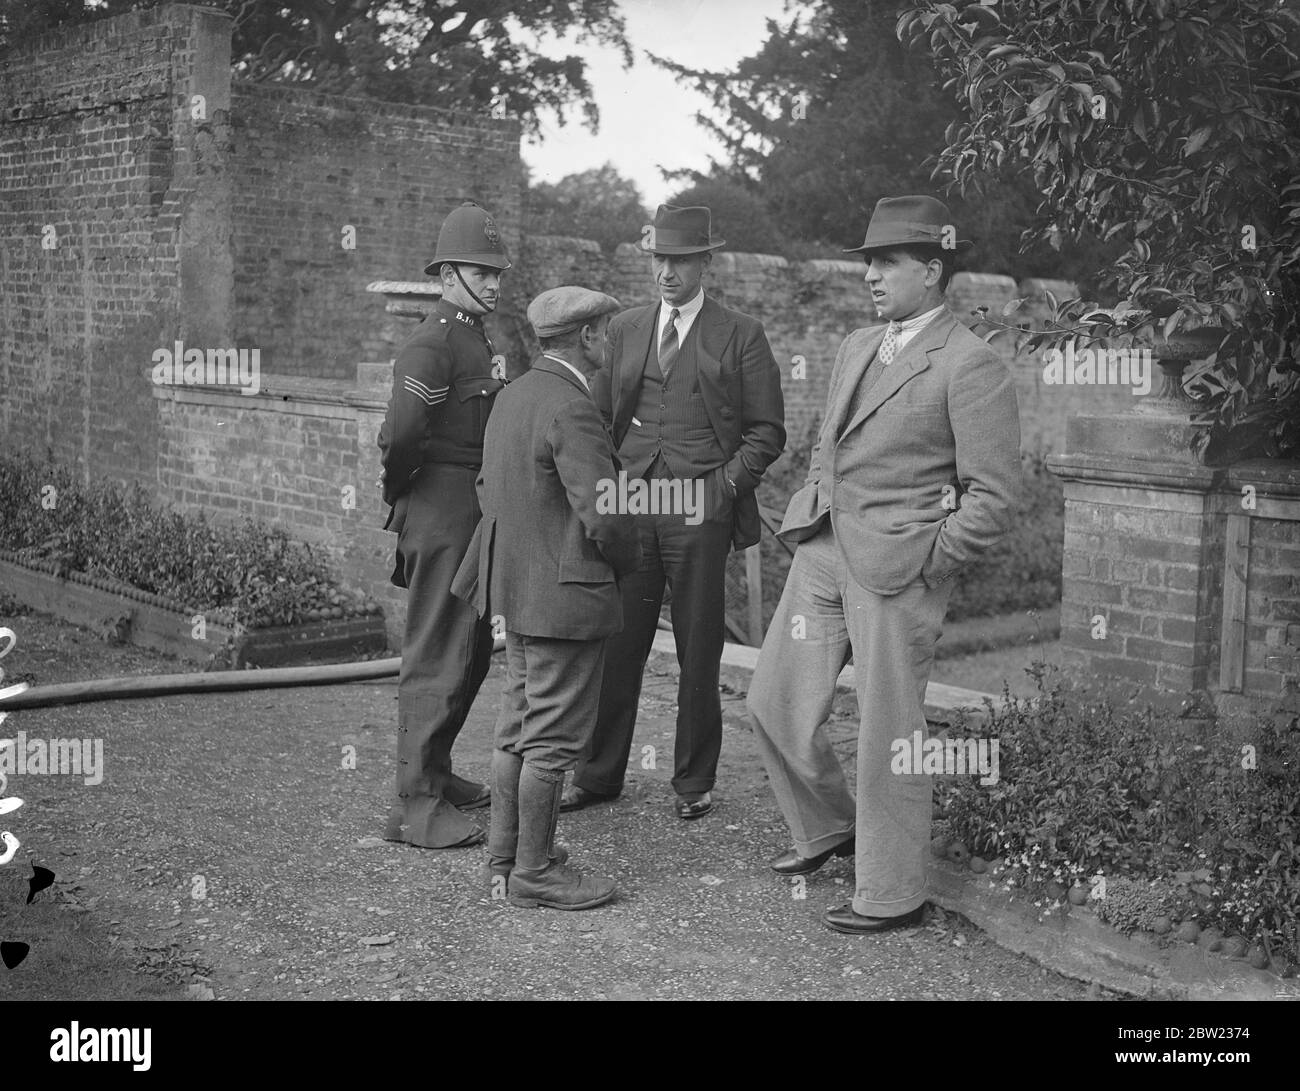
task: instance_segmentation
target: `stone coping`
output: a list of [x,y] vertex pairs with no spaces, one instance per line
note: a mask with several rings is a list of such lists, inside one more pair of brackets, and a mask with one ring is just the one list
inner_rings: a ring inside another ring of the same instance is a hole
[[299,415],[345,417],[353,415],[356,409],[385,410],[388,399],[388,390],[381,397],[375,388],[347,380],[261,373],[259,391],[255,394],[243,394],[234,386],[166,383],[152,383],[151,370],[145,369],[143,373],[150,384],[152,397],[184,404],[207,405],[230,409],[250,409]]

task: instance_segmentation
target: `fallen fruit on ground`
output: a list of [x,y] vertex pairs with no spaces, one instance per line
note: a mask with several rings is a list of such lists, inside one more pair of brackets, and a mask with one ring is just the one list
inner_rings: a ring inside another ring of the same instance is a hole
[[1171,931],[1172,925],[1170,918],[1166,916],[1157,916],[1153,922],[1152,927],[1152,931],[1158,935],[1163,935],[1167,934]]
[[1258,969],[1266,969],[1269,965],[1269,959],[1267,954],[1262,947],[1255,947],[1249,952],[1248,961],[1251,966]]
[[1176,938],[1185,942],[1191,943],[1195,943],[1200,933],[1200,927],[1193,921],[1185,921],[1179,928],[1176,934]]
[[976,856],[971,856],[969,860],[968,865],[971,871],[978,874],[985,873],[988,869],[988,864],[982,857]]
[[953,862],[960,864],[964,863],[969,859],[970,853],[966,846],[960,842],[954,842],[949,847],[947,851],[948,859]]

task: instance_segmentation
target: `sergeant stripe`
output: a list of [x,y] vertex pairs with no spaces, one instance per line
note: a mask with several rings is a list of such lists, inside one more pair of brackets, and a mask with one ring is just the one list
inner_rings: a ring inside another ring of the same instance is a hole
[[434,388],[424,384],[413,376],[408,375],[404,377],[406,382],[421,388],[427,393],[431,395],[437,395],[449,391],[449,386],[445,386],[438,388]]
[[427,389],[415,383],[408,377],[404,384],[406,390],[414,395],[427,405],[432,406],[440,404],[447,399],[447,392],[445,388],[442,393],[435,395],[427,394]]

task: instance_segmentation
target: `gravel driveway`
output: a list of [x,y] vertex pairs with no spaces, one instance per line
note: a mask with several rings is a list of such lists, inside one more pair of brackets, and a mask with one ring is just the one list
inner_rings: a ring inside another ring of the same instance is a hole
[[[819,914],[851,896],[851,862],[837,860],[809,879],[804,899],[765,866],[788,842],[743,716],[744,673],[728,675],[723,763],[714,813],[687,824],[671,815],[674,664],[656,656],[646,687],[627,793],[616,803],[561,817],[561,835],[582,867],[618,878],[621,894],[615,904],[583,914],[520,910],[490,899],[482,873],[485,850],[425,851],[378,841],[391,792],[396,682],[103,703],[11,713],[5,735],[104,739],[105,772],[98,786],[65,775],[10,778],[27,803],[9,822],[24,844],[5,881],[11,887],[23,857],[56,870],[55,898],[66,912],[81,912],[86,933],[150,973],[164,963],[178,994],[222,999],[547,998],[617,999],[1080,999],[1088,989],[994,946],[964,920],[934,911],[927,928],[873,938],[847,937],[825,929]],[[19,631],[20,645],[4,664],[10,676],[41,683],[182,669],[173,661],[131,648],[114,647],[53,619],[31,614],[6,622]],[[497,662],[457,747],[458,769],[485,779],[502,666]],[[39,945],[20,971],[37,983],[44,970]],[[639,768],[646,745],[663,757],[655,770]],[[849,754],[852,723],[838,725],[841,750]]]

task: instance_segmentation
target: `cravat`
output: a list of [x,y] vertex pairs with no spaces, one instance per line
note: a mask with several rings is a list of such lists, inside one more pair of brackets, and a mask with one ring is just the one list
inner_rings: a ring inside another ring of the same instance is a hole
[[659,348],[659,364],[661,372],[666,381],[678,355],[679,347],[676,322],[680,314],[679,309],[673,308],[670,312],[669,321],[665,327],[664,332]]
[[895,353],[900,327],[898,323],[890,321],[886,333],[879,350],[878,355],[881,365],[887,367],[892,363]]

